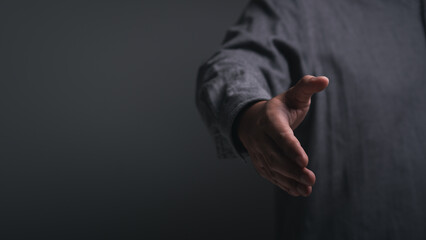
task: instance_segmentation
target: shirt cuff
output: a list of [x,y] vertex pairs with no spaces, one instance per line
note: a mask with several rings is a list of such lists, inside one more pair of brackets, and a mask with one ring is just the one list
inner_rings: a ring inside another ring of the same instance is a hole
[[224,121],[222,125],[220,125],[225,127],[214,137],[216,145],[217,153],[219,158],[238,158],[242,160],[246,165],[249,161],[249,155],[247,151],[242,144],[238,138],[235,127],[235,121],[239,113],[248,107],[256,102],[270,99],[270,95],[265,90],[261,95],[257,91],[257,96],[253,97],[244,97],[243,96],[244,100],[234,104],[228,104],[227,108],[229,112],[226,119],[221,119]]

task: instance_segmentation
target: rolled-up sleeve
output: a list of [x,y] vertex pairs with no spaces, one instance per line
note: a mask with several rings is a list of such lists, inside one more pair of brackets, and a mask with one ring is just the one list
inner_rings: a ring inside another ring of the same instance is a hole
[[281,91],[288,88],[290,84],[290,74],[288,61],[297,51],[297,36],[291,36],[290,29],[282,24],[284,18],[289,19],[289,24],[293,27],[294,16],[281,12],[284,6],[277,6],[274,1],[256,0],[250,2],[237,23],[229,29],[220,50],[199,68],[196,91],[196,103],[203,120],[206,124],[215,141],[218,158],[239,158],[246,162],[249,156],[236,135],[234,127],[235,120],[242,109],[257,101],[268,100]]

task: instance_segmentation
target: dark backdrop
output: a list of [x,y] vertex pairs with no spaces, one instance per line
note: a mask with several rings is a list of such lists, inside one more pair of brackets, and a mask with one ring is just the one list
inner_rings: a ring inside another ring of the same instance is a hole
[[198,66],[218,48],[227,27],[236,21],[245,4],[245,0],[219,1],[215,0],[169,1],[50,1],[0,1],[0,239],[164,239],[171,237],[178,239],[271,239],[273,234],[273,197],[272,186],[258,176],[250,165],[246,165],[240,160],[216,160],[214,145],[195,108],[195,77]]

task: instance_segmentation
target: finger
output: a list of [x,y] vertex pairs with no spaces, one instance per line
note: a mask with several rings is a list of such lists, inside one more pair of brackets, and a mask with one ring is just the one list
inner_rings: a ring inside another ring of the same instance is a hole
[[302,184],[301,184],[291,179],[277,173],[274,179],[275,180],[277,181],[276,185],[285,190],[291,195],[293,196],[297,196],[301,195],[304,196],[308,196],[311,192],[313,187]]
[[263,177],[272,183],[288,193],[293,196],[299,196],[300,194],[297,188],[297,183],[294,181],[288,178],[283,177],[279,174],[277,173],[272,177],[268,176],[264,171],[260,174],[265,174]]
[[291,88],[283,95],[285,103],[289,108],[298,109],[309,107],[311,98],[312,95],[323,90],[328,86],[329,80],[327,77],[323,76],[315,77],[311,75],[306,75],[300,80]]
[[266,165],[271,171],[271,176],[274,176],[275,171],[276,172],[303,184],[308,185],[313,185],[315,182],[315,174],[310,170],[297,164],[296,161],[292,161],[288,156],[286,156],[276,143],[269,137],[265,135],[262,145]]
[[267,161],[265,161],[266,157],[261,153],[255,152],[251,152],[250,155],[251,158],[256,171],[259,175],[267,180],[272,183],[278,186],[285,191],[294,196],[298,196],[298,193],[294,187],[293,187],[288,183],[279,182],[276,178],[279,174],[278,173],[272,174],[272,172],[269,167]]
[[262,162],[262,169],[265,173],[267,175],[268,179],[274,179],[275,176],[274,173],[271,168],[271,159],[266,156],[262,153],[260,153],[259,156]]
[[257,173],[263,177],[270,181],[272,181],[273,175],[270,169],[265,161],[265,156],[264,158],[263,154],[256,152],[250,152],[249,154],[252,161],[254,167]]
[[308,163],[308,157],[306,154],[297,138],[294,136],[294,132],[285,116],[282,114],[275,112],[268,114],[268,124],[264,124],[264,132],[270,137],[274,140],[274,141],[285,154],[287,156],[292,160],[297,162],[301,167],[306,167]]
[[[279,187],[283,190],[289,193],[290,195],[295,196],[299,196],[300,194],[297,189],[296,187],[297,185],[292,183],[291,181],[286,181],[280,178],[278,172],[273,175],[269,174],[272,172],[267,170],[267,167],[263,166],[260,167],[256,168],[257,173],[264,178],[273,184]],[[277,180],[277,179],[281,179],[282,180]]]
[[268,157],[261,153],[252,153],[251,156],[253,156],[253,162],[257,173],[267,180],[276,185],[293,196],[298,196],[300,195],[305,196],[309,195],[312,190],[312,187],[298,182],[293,179],[287,177],[277,172],[275,172],[270,169],[271,161],[266,159]]
[[266,133],[273,141],[286,157],[300,166],[300,167],[305,168],[308,164],[308,157],[306,153],[298,140],[294,135],[293,131],[290,128],[285,131],[275,131],[271,129],[267,129]]

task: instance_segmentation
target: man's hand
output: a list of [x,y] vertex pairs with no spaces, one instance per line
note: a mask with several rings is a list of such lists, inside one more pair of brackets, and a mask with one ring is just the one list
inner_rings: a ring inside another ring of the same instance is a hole
[[248,152],[255,168],[258,173],[293,196],[308,196],[312,191],[312,186],[315,182],[315,176],[313,172],[306,168],[309,158],[294,135],[293,131],[302,121],[308,112],[312,95],[325,89],[329,82],[328,78],[322,76],[316,77],[310,75],[306,75],[295,85],[287,91],[275,97],[268,101],[261,101],[254,104],[242,112],[237,123],[238,136],[244,146]]

